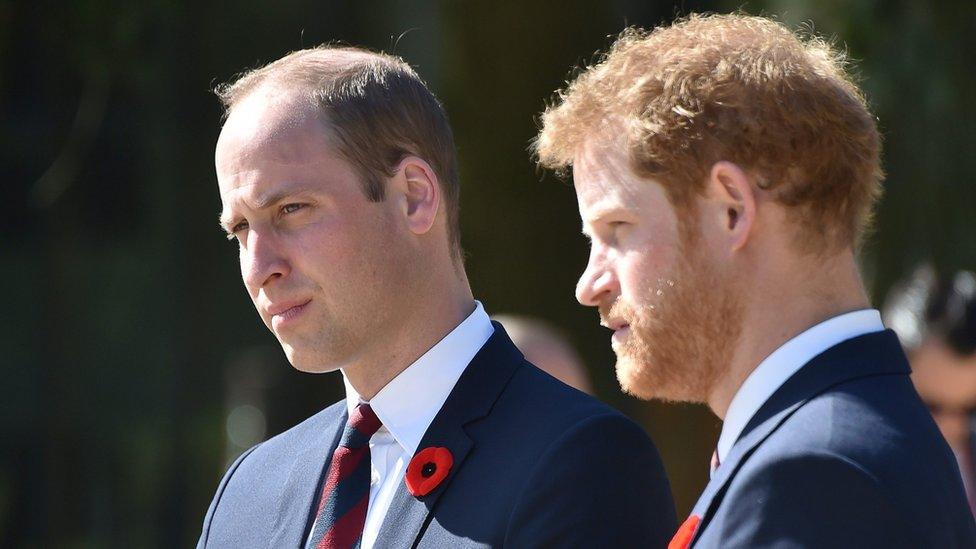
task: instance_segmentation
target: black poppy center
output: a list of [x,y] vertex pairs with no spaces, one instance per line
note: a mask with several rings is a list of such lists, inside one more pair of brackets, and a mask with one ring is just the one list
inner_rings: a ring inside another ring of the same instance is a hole
[[428,462],[423,465],[421,472],[421,475],[425,478],[429,478],[435,473],[437,469],[437,465],[432,462]]

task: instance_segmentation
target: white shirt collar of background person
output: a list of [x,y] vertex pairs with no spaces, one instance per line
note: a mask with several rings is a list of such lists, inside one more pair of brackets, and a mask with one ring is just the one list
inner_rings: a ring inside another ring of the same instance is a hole
[[[494,332],[494,328],[481,303],[477,301],[475,310],[453,330],[378,392],[368,403],[382,422],[384,429],[388,430],[409,456],[413,456],[430,424],[445,402],[468,364]],[[361,398],[343,374],[346,396],[346,402],[349,413],[361,402]]]
[[765,402],[795,373],[820,353],[844,341],[865,334],[884,330],[879,310],[874,309],[862,309],[837,316],[815,325],[789,340],[764,359],[747,378],[733,398],[727,411],[717,447],[719,463],[723,462],[744,428]]

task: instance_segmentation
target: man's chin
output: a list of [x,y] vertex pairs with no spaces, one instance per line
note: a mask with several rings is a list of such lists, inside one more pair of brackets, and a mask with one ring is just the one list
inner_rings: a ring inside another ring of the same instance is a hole
[[641,400],[660,400],[668,402],[702,402],[703,398],[687,383],[683,383],[672,376],[662,375],[662,372],[651,365],[639,362],[630,357],[618,357],[616,368],[617,378],[623,392]]
[[333,361],[314,353],[303,352],[293,347],[283,344],[283,349],[287,359],[292,366],[297,370],[305,373],[318,374],[332,372],[340,369],[340,365]]
[[651,400],[660,397],[651,381],[645,366],[628,357],[619,357],[615,366],[617,379],[623,392],[627,394],[643,400]]

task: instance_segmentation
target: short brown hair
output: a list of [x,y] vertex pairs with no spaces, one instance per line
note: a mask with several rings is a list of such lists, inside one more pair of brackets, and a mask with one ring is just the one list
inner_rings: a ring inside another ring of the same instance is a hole
[[599,62],[583,70],[544,112],[534,148],[543,167],[567,169],[585,139],[604,124],[622,123],[633,170],[639,175],[662,183],[675,207],[690,207],[693,197],[702,193],[710,168],[718,161],[729,160],[747,169],[760,188],[771,191],[779,202],[795,211],[798,226],[797,239],[803,250],[813,252],[856,243],[869,223],[872,206],[881,193],[880,139],[875,120],[847,69],[847,57],[820,38],[799,36],[778,22],[766,18],[734,14],[689,17],[650,32],[634,28],[625,30]]
[[407,155],[416,155],[429,163],[439,179],[447,213],[448,237],[452,252],[457,260],[461,259],[459,216],[459,175],[453,134],[444,109],[415,71],[400,57],[348,46],[324,45],[291,53],[265,66],[243,73],[230,82],[217,87],[215,91],[228,114],[236,103],[257,89],[268,86],[306,95],[318,105],[329,124],[337,150],[361,175],[364,195],[371,201],[382,201],[385,197],[385,179],[391,177],[395,166]]

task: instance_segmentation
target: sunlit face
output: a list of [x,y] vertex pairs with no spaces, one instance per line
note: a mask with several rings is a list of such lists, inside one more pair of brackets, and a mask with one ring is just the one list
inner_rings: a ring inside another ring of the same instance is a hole
[[247,290],[263,321],[279,340],[290,362],[299,370],[314,372],[331,371],[353,362],[381,341],[377,334],[388,333],[403,305],[399,284],[403,266],[398,257],[403,230],[391,201],[369,202],[360,188],[359,176],[347,162],[338,156],[328,138],[328,126],[311,106],[296,99],[256,91],[234,107],[219,137],[215,161],[222,206],[221,224],[239,243],[241,274]]
[[577,298],[581,304],[600,308],[601,324],[613,330],[612,346],[617,356],[616,373],[623,390],[638,397],[701,402],[705,401],[727,361],[738,332],[736,318],[742,315],[731,286],[699,243],[695,219],[680,221],[678,216],[694,214],[674,209],[661,185],[639,177],[630,170],[624,147],[592,139],[583,146],[574,163],[574,179],[584,232],[591,240],[590,260],[577,286]]

